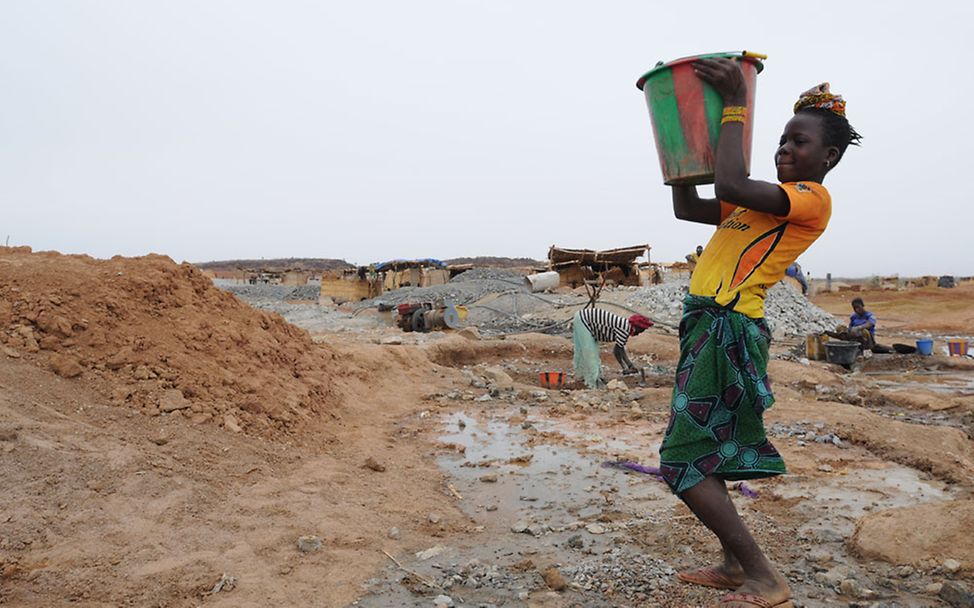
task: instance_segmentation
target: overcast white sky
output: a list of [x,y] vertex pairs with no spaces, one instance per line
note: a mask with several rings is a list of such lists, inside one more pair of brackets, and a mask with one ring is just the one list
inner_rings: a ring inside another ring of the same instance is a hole
[[633,83],[657,61],[705,52],[749,49],[770,55],[758,83],[752,176],[774,180],[773,150],[797,94],[824,79],[847,98],[850,120],[865,138],[825,180],[835,203],[831,226],[800,260],[813,275],[973,274],[974,200],[964,181],[974,173],[969,145],[974,141],[971,28],[974,3],[957,1],[831,3],[471,0],[437,1],[85,1],[5,0],[0,8],[0,241],[99,257],[164,252],[179,261],[264,257],[335,257],[361,264],[396,257],[523,256],[544,259],[549,246],[604,248],[649,242],[654,260],[676,260],[709,238],[712,229],[676,220],[661,176],[644,98]]

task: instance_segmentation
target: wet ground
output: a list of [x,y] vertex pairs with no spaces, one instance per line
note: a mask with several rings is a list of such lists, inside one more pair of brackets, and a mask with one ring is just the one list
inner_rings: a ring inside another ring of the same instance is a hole
[[[465,535],[418,552],[393,556],[398,562],[367,583],[367,593],[353,605],[373,608],[445,605],[530,607],[535,606],[699,606],[713,604],[721,593],[676,582],[675,571],[704,564],[716,558],[714,540],[656,477],[605,466],[624,457],[652,466],[663,423],[619,424],[618,412],[552,417],[538,403],[498,401],[442,415],[439,441],[447,448],[437,462],[450,477],[453,494],[474,525]],[[758,498],[737,497],[738,509],[791,581],[796,606],[943,606],[937,599],[922,594],[928,579],[911,569],[858,561],[845,547],[857,519],[869,511],[954,498],[951,488],[914,470],[880,460],[864,450],[832,439],[835,431],[818,425],[793,425],[769,428],[773,441],[807,450],[808,460],[817,464],[812,471],[752,483]]]

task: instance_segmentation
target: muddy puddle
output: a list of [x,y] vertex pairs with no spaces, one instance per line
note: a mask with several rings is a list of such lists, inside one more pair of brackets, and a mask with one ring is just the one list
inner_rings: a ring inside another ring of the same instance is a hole
[[[457,502],[474,526],[466,532],[444,537],[441,545],[393,555],[398,561],[366,583],[366,595],[352,605],[366,607],[435,606],[438,596],[444,605],[488,607],[605,607],[710,605],[720,594],[676,583],[675,571],[709,558],[676,540],[668,540],[670,528],[686,530],[692,517],[655,477],[604,466],[621,452],[635,455],[651,466],[661,430],[647,434],[645,425],[623,425],[596,432],[565,421],[530,415],[516,405],[510,409],[454,412],[442,417],[438,442],[464,448],[439,455],[438,464],[448,477]],[[786,476],[766,485],[757,480],[758,499],[736,498],[742,511],[761,517],[762,500],[789,504],[788,514],[774,513],[770,520],[790,519],[801,542],[829,555],[826,563],[813,563],[804,551],[774,554],[792,582],[796,605],[810,607],[846,605],[851,598],[841,599],[835,580],[853,578],[877,598],[897,598],[897,602],[877,605],[937,606],[903,591],[883,590],[882,577],[850,556],[845,545],[859,517],[871,511],[952,498],[949,488],[906,467],[885,463],[854,447],[841,453],[865,465],[819,469],[821,474]],[[546,581],[541,574],[553,566],[567,585],[558,591],[559,580]],[[838,448],[813,445],[828,459]],[[657,541],[646,542],[646,529]]]
[[957,371],[909,370],[892,374],[887,371],[864,372],[865,376],[879,388],[891,391],[918,390],[927,390],[942,394],[959,396],[974,395],[974,374]]

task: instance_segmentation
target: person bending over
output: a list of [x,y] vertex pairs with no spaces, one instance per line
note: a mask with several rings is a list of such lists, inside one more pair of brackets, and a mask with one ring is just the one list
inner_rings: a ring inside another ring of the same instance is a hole
[[574,359],[575,377],[583,380],[587,388],[596,388],[604,384],[598,342],[614,342],[613,354],[620,365],[624,374],[638,373],[637,368],[633,365],[626,349],[626,345],[630,337],[638,334],[654,325],[647,317],[637,314],[626,318],[600,308],[588,307],[576,313],[573,322]]

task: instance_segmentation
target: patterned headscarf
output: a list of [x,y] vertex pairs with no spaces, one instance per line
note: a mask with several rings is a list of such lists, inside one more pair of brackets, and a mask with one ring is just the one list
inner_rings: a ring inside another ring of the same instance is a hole
[[829,83],[825,82],[801,94],[799,100],[795,103],[794,108],[795,113],[804,108],[820,108],[828,110],[840,116],[845,117],[845,110],[846,102],[841,96],[830,93],[829,88]]

